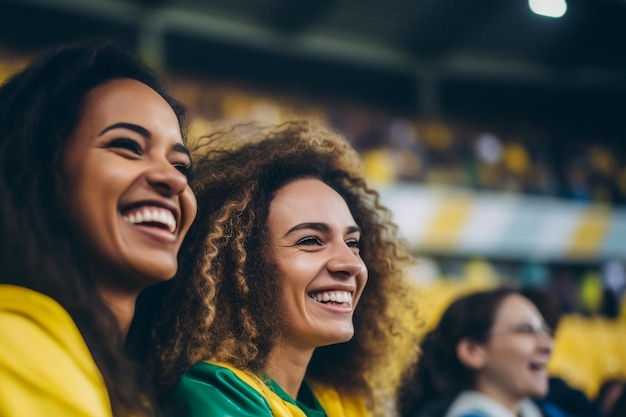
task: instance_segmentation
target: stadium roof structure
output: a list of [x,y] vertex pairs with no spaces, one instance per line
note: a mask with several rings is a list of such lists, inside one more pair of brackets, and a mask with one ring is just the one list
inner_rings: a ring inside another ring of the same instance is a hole
[[250,80],[306,93],[350,97],[405,113],[436,117],[462,115],[479,119],[501,118],[513,120],[524,118],[594,131],[600,129],[624,136],[626,128],[621,121],[626,94],[626,0],[569,0],[566,14],[558,19],[539,16],[531,12],[526,1],[519,0],[173,0],[3,0],[0,4],[0,45],[35,47],[64,40],[96,35],[116,36],[134,44],[145,54],[171,69],[242,80]]

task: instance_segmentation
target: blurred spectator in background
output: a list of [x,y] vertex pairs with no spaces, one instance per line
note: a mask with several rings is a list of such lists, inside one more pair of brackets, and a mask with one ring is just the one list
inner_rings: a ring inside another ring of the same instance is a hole
[[[626,202],[626,167],[622,152],[614,138],[564,137],[538,125],[486,124],[450,119],[438,120],[403,118],[382,110],[367,108],[357,103],[307,103],[303,99],[281,97],[282,105],[306,114],[312,110],[349,139],[357,151],[363,156],[374,155],[385,171],[384,179],[391,181],[411,181],[432,185],[456,186],[474,189],[521,194],[559,197],[576,201],[618,204]],[[234,86],[228,88],[220,84],[197,81],[197,85],[191,87],[188,82],[179,81],[180,96],[187,98],[193,113],[209,120],[225,119],[238,120],[247,118],[258,119],[259,103],[263,103],[264,113],[282,115],[278,97],[243,91]]]
[[548,401],[537,404],[530,399],[544,397],[548,390],[548,374],[546,368],[553,346],[552,335],[542,316],[532,302],[512,289],[499,288],[491,290],[478,292],[458,298],[445,311],[437,327],[426,335],[421,345],[421,355],[415,366],[407,372],[401,386],[398,402],[401,417],[538,417],[542,416],[561,417],[565,415],[558,407]]
[[[600,410],[583,392],[572,387],[565,381],[561,378],[554,376],[550,376],[548,394],[542,399],[537,399],[538,402],[547,401],[557,405],[559,407],[571,417],[596,417],[600,416]],[[536,287],[525,287],[520,290],[520,294],[532,302],[543,316],[546,324],[556,332],[563,314],[559,305],[559,300],[552,294],[546,290]]]

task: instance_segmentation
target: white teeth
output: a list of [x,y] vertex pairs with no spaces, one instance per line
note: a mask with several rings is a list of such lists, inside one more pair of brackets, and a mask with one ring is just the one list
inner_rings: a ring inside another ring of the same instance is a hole
[[322,292],[309,295],[316,301],[325,303],[331,301],[329,302],[344,303],[352,303],[352,296],[350,292],[342,291],[333,291],[329,292]]
[[173,215],[169,210],[158,208],[149,208],[145,207],[131,213],[123,217],[124,220],[130,223],[135,224],[152,222],[164,224],[172,234],[176,229],[176,221]]

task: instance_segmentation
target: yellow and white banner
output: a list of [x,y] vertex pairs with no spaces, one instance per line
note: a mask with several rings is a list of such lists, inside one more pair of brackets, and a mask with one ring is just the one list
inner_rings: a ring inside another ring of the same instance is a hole
[[575,202],[554,198],[501,194],[442,187],[433,188],[412,184],[398,184],[379,188],[382,203],[390,208],[403,236],[419,251],[497,257],[521,257],[538,260],[573,260],[626,259],[626,210],[597,204]]

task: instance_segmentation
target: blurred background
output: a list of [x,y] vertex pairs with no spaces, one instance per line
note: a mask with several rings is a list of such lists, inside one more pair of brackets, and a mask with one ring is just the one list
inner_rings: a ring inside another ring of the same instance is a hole
[[175,95],[191,109],[195,134],[208,133],[221,119],[276,122],[295,115],[321,118],[347,137],[361,154],[368,177],[377,188],[419,261],[413,278],[425,295],[421,301],[427,328],[450,300],[462,291],[507,283],[544,290],[555,296],[565,317],[559,326],[551,370],[592,397],[609,377],[626,378],[626,268],[626,117],[626,0],[569,0],[560,18],[537,15],[524,0],[236,0],[0,0],[0,80],[22,67],[41,49],[62,42],[97,36],[116,37],[136,50],[165,76]]

